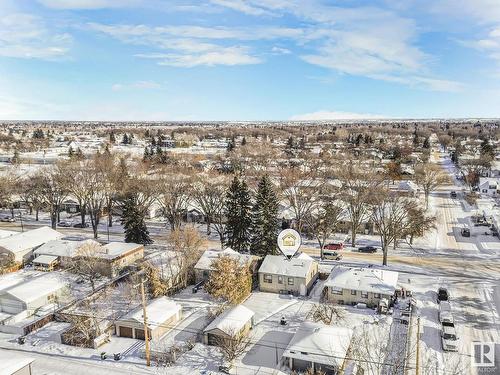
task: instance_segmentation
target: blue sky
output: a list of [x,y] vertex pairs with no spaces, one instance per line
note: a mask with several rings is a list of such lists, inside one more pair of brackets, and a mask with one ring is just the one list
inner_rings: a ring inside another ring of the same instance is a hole
[[457,117],[498,117],[500,110],[500,0],[337,0],[1,0],[0,5],[0,119],[123,120],[274,120],[396,117],[401,118]]

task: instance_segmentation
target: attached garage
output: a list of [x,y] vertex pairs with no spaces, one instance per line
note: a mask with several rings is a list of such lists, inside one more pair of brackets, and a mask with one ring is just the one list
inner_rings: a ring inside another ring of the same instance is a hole
[[[174,327],[181,318],[182,314],[182,307],[175,302],[170,300],[166,297],[160,297],[150,302],[146,307],[146,311],[148,326],[148,334],[150,339],[154,340],[158,339]],[[143,310],[142,306],[140,306],[120,319],[115,324],[116,330],[116,334],[121,337],[130,337],[142,340],[145,340]]]

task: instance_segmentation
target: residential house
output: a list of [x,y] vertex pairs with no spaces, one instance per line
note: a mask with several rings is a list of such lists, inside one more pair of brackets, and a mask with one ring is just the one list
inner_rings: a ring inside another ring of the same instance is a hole
[[56,239],[57,240],[48,241],[33,252],[35,258],[33,262],[34,264],[39,261],[39,256],[45,256],[56,257],[57,263],[63,268],[70,265],[72,259],[81,247],[90,246],[101,246],[101,244],[96,241],[90,239],[84,240],[78,240]]
[[489,178],[481,177],[478,185],[479,191],[482,195],[485,195],[489,197],[494,197],[498,196],[499,188],[499,179],[495,178]]
[[246,254],[242,254],[231,249],[231,248],[227,248],[223,250],[206,250],[202,255],[194,267],[196,283],[208,280],[211,271],[213,271],[212,264],[213,262],[223,256],[227,256],[238,260],[241,265],[247,265],[250,267],[250,271],[254,274],[257,263],[258,257],[252,255]]
[[253,322],[254,312],[248,308],[242,305],[238,305],[225,311],[214,319],[203,331],[203,342],[208,345],[217,345],[217,340],[230,339],[242,335],[246,336],[253,326]]
[[327,289],[326,297],[330,301],[340,304],[352,304],[363,303],[371,307],[377,306],[380,300],[384,298],[388,299],[393,296],[397,288],[398,278],[398,272],[371,268],[349,267],[338,266],[333,268],[329,276],[324,285]]
[[[92,256],[100,259],[101,263],[97,270],[103,275],[110,277],[116,277],[122,269],[136,262],[144,257],[144,246],[140,244],[119,242],[113,242],[103,245],[93,240],[81,240],[77,241],[67,240],[57,240],[48,242],[33,253],[37,256],[33,263],[40,263],[38,258],[43,255],[57,257],[57,264],[63,268],[71,265],[71,260],[76,257],[83,256]],[[87,251],[88,247],[91,250]]]
[[29,261],[33,255],[33,251],[45,243],[49,241],[62,238],[62,234],[48,227],[44,226],[39,228],[9,236],[5,238],[0,239],[0,254],[12,255],[15,261],[21,263],[25,263]]
[[341,372],[345,365],[347,355],[351,342],[353,334],[352,330],[348,328],[335,326],[330,326],[314,322],[306,321],[301,324],[299,328],[292,338],[283,354],[283,359],[285,363],[292,371],[299,372],[311,369],[315,372],[321,371],[327,374],[336,374]]
[[32,312],[49,304],[57,302],[57,298],[67,295],[68,291],[66,284],[57,278],[51,275],[42,275],[44,276],[35,277],[1,290],[0,291],[0,311],[9,314],[17,314],[23,311],[28,310]]
[[[152,340],[157,340],[174,327],[177,322],[182,318],[182,306],[164,296],[153,300],[146,307],[146,311],[148,331],[148,337]],[[115,322],[116,336],[133,338],[143,340],[145,339],[144,324],[143,307],[140,306]]]
[[258,271],[260,290],[264,292],[268,292],[286,294],[302,295],[303,296],[308,295],[314,283],[318,276],[318,263],[308,256],[302,253],[302,255],[293,257],[289,259],[281,255],[267,255],[264,259]]

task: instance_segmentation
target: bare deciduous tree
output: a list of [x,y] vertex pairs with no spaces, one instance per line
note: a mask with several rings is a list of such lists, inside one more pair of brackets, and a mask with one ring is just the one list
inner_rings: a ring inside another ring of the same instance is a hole
[[415,180],[418,185],[422,188],[424,194],[425,200],[425,206],[428,210],[429,197],[430,193],[440,186],[449,181],[448,177],[440,167],[434,164],[425,163],[427,164],[422,164],[415,167]]
[[164,215],[170,224],[172,230],[180,228],[183,216],[186,212],[188,203],[190,196],[190,177],[179,173],[163,173],[158,184],[158,192],[157,201],[161,207]]
[[228,185],[228,179],[224,176],[220,176],[216,177],[211,175],[203,175],[196,180],[193,184],[193,198],[205,218],[207,226],[207,235],[211,235],[211,227],[215,230],[219,236],[222,245],[224,242],[224,210],[225,196]]
[[100,256],[102,254],[99,243],[87,241],[77,251],[69,263],[69,270],[78,275],[84,280],[90,283],[93,292],[95,290],[95,285],[96,281],[101,275],[103,261]]
[[203,243],[199,233],[193,226],[188,225],[182,229],[176,229],[171,232],[169,236],[169,242],[172,248],[176,253],[175,262],[173,259],[173,262],[178,269],[178,278],[179,286],[184,287],[194,280],[194,273],[193,268],[202,255],[202,251],[200,249]]
[[38,190],[42,201],[45,207],[49,208],[52,229],[55,229],[59,218],[59,214],[63,203],[69,193],[67,181],[67,176],[64,172],[64,168],[57,165],[53,169],[41,171],[34,177],[38,183]]
[[244,354],[249,347],[252,343],[251,335],[249,335],[239,332],[234,329],[228,331],[225,336],[216,336],[214,340],[214,344],[219,347],[222,353],[224,359],[228,364],[232,365],[235,359]]

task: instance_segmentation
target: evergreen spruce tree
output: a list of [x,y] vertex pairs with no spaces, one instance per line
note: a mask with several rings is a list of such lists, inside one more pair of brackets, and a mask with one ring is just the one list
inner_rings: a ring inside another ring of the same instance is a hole
[[114,144],[116,142],[116,138],[115,137],[114,131],[111,131],[109,135],[109,137],[110,143]]
[[430,148],[430,144],[429,137],[426,137],[423,143],[422,147],[426,149],[429,149]]
[[127,134],[125,133],[124,132],[121,143],[124,144],[128,144],[129,142],[129,138]]
[[226,195],[225,209],[225,213],[227,220],[225,231],[225,245],[236,251],[244,251],[248,250],[250,243],[251,208],[250,194],[247,186],[245,182],[242,182],[235,176]]
[[144,218],[144,212],[139,209],[136,198],[134,194],[127,194],[122,201],[122,217],[121,222],[124,228],[125,234],[125,242],[131,242],[145,245],[150,244],[153,242],[149,235],[149,231],[147,229]]
[[70,146],[68,150],[68,156],[69,158],[73,158],[75,153],[72,146]]
[[270,254],[274,254],[276,249],[277,238],[280,221],[278,217],[278,199],[268,175],[264,175],[259,183],[255,203],[252,209],[251,242],[251,253],[256,255],[263,256]]

